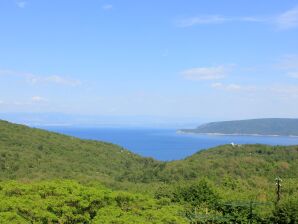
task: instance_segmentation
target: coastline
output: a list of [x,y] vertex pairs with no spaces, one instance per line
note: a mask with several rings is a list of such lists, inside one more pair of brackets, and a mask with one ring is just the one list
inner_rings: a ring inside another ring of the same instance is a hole
[[268,135],[262,134],[254,134],[236,133],[229,134],[227,133],[218,133],[214,132],[210,133],[189,132],[180,130],[177,130],[176,133],[178,134],[182,134],[199,135],[206,135],[223,136],[251,136],[268,137],[287,137],[298,138],[298,135],[274,135],[266,134]]

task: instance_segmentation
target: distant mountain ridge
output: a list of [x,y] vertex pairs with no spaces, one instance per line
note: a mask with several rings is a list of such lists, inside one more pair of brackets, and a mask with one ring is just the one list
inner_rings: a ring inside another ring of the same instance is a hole
[[228,121],[214,122],[208,123],[201,125],[194,129],[181,129],[180,131],[184,133],[205,134],[212,134],[235,135],[266,135],[271,136],[269,135],[276,136],[298,136],[298,119],[286,118],[263,118],[261,119],[256,119],[240,120]]

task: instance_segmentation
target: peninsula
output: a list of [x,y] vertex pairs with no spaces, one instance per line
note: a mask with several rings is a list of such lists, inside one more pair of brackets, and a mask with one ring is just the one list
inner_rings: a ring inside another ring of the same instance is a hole
[[237,120],[232,121],[228,121],[214,122],[208,123],[201,125],[194,129],[184,129],[178,131],[184,133],[201,134],[206,134],[239,135],[253,135],[276,136],[298,136],[298,119],[280,118],[265,118],[261,119]]

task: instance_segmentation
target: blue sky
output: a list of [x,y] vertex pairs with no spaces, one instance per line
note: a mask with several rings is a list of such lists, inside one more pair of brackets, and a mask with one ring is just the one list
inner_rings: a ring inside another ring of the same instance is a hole
[[124,1],[116,0],[0,0],[0,112],[5,113],[25,112],[30,113],[58,113],[88,115],[173,117],[173,119],[196,118],[203,120],[216,120],[239,119],[262,117],[298,117],[298,1],[281,0],[246,0],[242,1],[232,0],[213,1],[185,0],[144,1],[128,0]]

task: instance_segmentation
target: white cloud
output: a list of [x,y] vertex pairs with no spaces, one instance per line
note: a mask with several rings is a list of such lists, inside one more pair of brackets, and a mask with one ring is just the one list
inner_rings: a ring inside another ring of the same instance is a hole
[[82,83],[78,80],[72,79],[64,77],[57,75],[45,76],[41,76],[31,75],[31,74],[26,76],[27,81],[28,81],[33,84],[44,83],[51,83],[59,85],[76,86],[80,85]]
[[192,80],[212,80],[221,79],[225,77],[228,71],[228,69],[224,66],[217,66],[215,67],[201,67],[193,68],[186,70],[181,73],[185,79]]
[[106,4],[102,6],[102,9],[108,11],[108,10],[112,10],[113,9],[113,5],[109,4]]
[[21,99],[10,101],[4,101],[0,100],[0,105],[11,106],[33,106],[38,104],[43,105],[47,105],[45,104],[49,101],[45,98],[40,96],[32,96],[31,98]]
[[294,8],[280,14],[273,16],[251,16],[235,17],[219,15],[201,15],[187,18],[180,20],[176,23],[177,26],[182,27],[189,27],[197,25],[205,25],[209,24],[213,25],[217,24],[221,24],[229,22],[238,22],[257,23],[270,24],[275,26],[282,30],[286,29],[297,28],[298,26],[298,7],[294,7]]
[[264,22],[268,21],[268,19],[259,17],[252,17],[254,16],[246,17],[228,17],[220,15],[204,15],[202,16],[191,17],[189,18],[183,19],[177,22],[177,26],[182,27],[189,27],[197,25],[219,24],[222,24],[228,22]]
[[229,19],[219,15],[206,15],[204,16],[192,17],[188,18],[178,21],[177,25],[180,27],[188,27],[196,25],[209,24],[218,24],[223,23],[227,21],[229,21]]
[[290,70],[297,69],[298,71],[298,55],[286,55],[284,56],[283,56],[278,65],[279,68],[286,70]]
[[298,78],[298,55],[287,55],[283,57],[282,58],[278,64],[277,67],[282,70],[286,73],[288,77],[294,78]]
[[15,72],[11,70],[7,70],[3,69],[1,70],[0,71],[0,75],[14,75]]
[[239,17],[233,20],[236,21],[237,21],[237,20],[241,22],[241,21],[246,22],[261,22],[259,23],[264,22],[269,22],[267,21],[271,19],[269,18],[263,17],[249,16],[247,17]]
[[289,71],[288,76],[292,78],[297,78],[298,80],[298,71],[294,72],[290,72]]
[[73,86],[74,87],[79,85],[82,83],[78,80],[72,79],[57,75],[45,76],[38,76],[30,74],[26,74],[25,77],[28,82],[32,84],[47,83],[51,83],[59,85]]
[[296,7],[292,9],[285,12],[281,14],[277,17],[276,22],[279,28],[283,29],[287,29],[294,28],[298,27],[298,7]]
[[6,104],[8,105],[21,106],[26,106],[31,105],[31,102],[25,102],[15,101],[11,103]]
[[242,92],[252,94],[250,93],[257,94],[254,97],[266,95],[271,97],[273,99],[277,98],[288,99],[297,99],[298,97],[298,86],[296,85],[283,84],[259,85],[258,86],[254,85],[242,85],[231,83],[233,84],[227,84],[219,82],[218,82],[210,84],[212,88],[224,91],[238,92]]
[[82,83],[78,80],[56,75],[47,76],[35,75],[31,73],[27,73],[19,72],[11,70],[0,70],[0,75],[7,75],[15,76],[23,78],[28,82],[32,84],[47,83],[51,83],[59,85],[76,86],[80,85]]
[[17,2],[16,3],[17,7],[22,8],[26,8],[24,7],[28,4],[27,3],[26,1],[19,1]]
[[254,86],[245,86],[237,84],[225,84],[218,82],[216,83],[212,83],[211,86],[212,88],[224,90],[231,91],[255,91],[256,89],[256,87]]
[[222,88],[223,86],[223,84],[219,82],[215,83],[212,83],[211,86],[213,88]]
[[275,94],[280,97],[283,97],[289,99],[293,98],[297,99],[298,97],[298,86],[294,85],[275,85],[273,86],[267,87],[266,90],[271,92]]
[[44,98],[40,96],[33,96],[31,99],[32,102],[37,103],[45,102],[48,101]]

